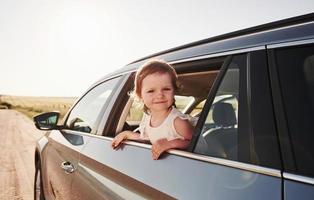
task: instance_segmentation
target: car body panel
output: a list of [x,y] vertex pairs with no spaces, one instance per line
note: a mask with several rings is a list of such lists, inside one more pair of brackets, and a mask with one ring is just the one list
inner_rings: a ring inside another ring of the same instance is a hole
[[296,181],[284,179],[284,199],[287,200],[301,199],[304,200],[313,200],[314,198],[314,185],[304,183]]
[[[101,138],[93,137],[82,151],[78,168],[80,173],[88,173],[90,183],[97,182],[110,190],[117,193],[116,185],[123,188],[117,192],[127,191],[131,193],[131,195],[126,195],[122,198],[131,199],[132,195],[137,195],[147,198],[144,191],[140,190],[136,190],[132,193],[128,185],[128,181],[133,181],[158,190],[161,196],[166,194],[177,199],[261,199],[281,199],[281,179],[279,178],[248,171],[233,168],[205,162],[186,157],[183,157],[171,154],[164,155],[163,158],[157,161],[151,159],[151,152],[149,148],[135,146],[129,144],[123,145],[122,149],[113,150],[111,146],[111,140]],[[117,181],[115,177],[108,175],[109,171],[114,171],[119,176],[127,176],[124,183]],[[72,190],[85,187],[86,182],[75,179]],[[98,162],[100,167],[96,167],[89,163]],[[103,193],[104,199],[110,198]],[[108,183],[111,182],[112,189]]]

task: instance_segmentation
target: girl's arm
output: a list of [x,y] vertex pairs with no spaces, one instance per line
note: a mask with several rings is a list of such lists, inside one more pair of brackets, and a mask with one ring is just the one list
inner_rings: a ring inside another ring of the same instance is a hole
[[177,133],[179,134],[187,140],[191,140],[193,131],[193,127],[192,126],[188,120],[180,119],[182,118],[177,117],[174,121],[174,127]]
[[113,149],[115,149],[120,145],[123,140],[141,140],[141,141],[145,139],[140,138],[140,134],[130,131],[123,131],[113,138],[112,144],[111,144]]

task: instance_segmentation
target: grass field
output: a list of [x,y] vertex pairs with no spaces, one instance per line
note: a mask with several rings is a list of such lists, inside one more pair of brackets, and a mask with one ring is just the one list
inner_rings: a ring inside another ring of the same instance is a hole
[[28,117],[32,119],[35,116],[39,114],[44,112],[55,111],[59,111],[62,118],[73,104],[76,101],[77,97],[41,97],[21,96],[17,96],[1,95],[0,98],[0,108],[4,109],[7,108],[16,110],[21,112],[28,116]]

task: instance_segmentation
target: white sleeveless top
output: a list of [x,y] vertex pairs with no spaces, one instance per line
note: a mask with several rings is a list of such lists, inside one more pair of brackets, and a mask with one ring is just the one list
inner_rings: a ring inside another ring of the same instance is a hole
[[165,138],[169,141],[176,139],[184,139],[184,137],[178,133],[175,129],[174,124],[174,120],[178,117],[185,120],[189,120],[191,124],[191,125],[195,126],[197,121],[197,118],[192,117],[186,114],[181,113],[180,111],[173,107],[171,111],[163,122],[158,127],[154,127],[150,126],[150,122],[151,116],[145,113],[144,114],[141,122],[138,129],[136,129],[140,131],[140,138],[144,139],[145,140],[149,140],[152,144],[156,142],[157,140]]

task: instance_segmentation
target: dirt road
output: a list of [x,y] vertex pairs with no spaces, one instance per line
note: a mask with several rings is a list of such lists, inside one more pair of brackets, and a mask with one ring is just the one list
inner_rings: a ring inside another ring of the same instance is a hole
[[29,200],[33,199],[34,163],[34,155],[35,143],[43,134],[43,132],[37,130],[30,119],[18,112],[13,110],[0,110],[0,200],[13,200],[17,199],[22,200]]

